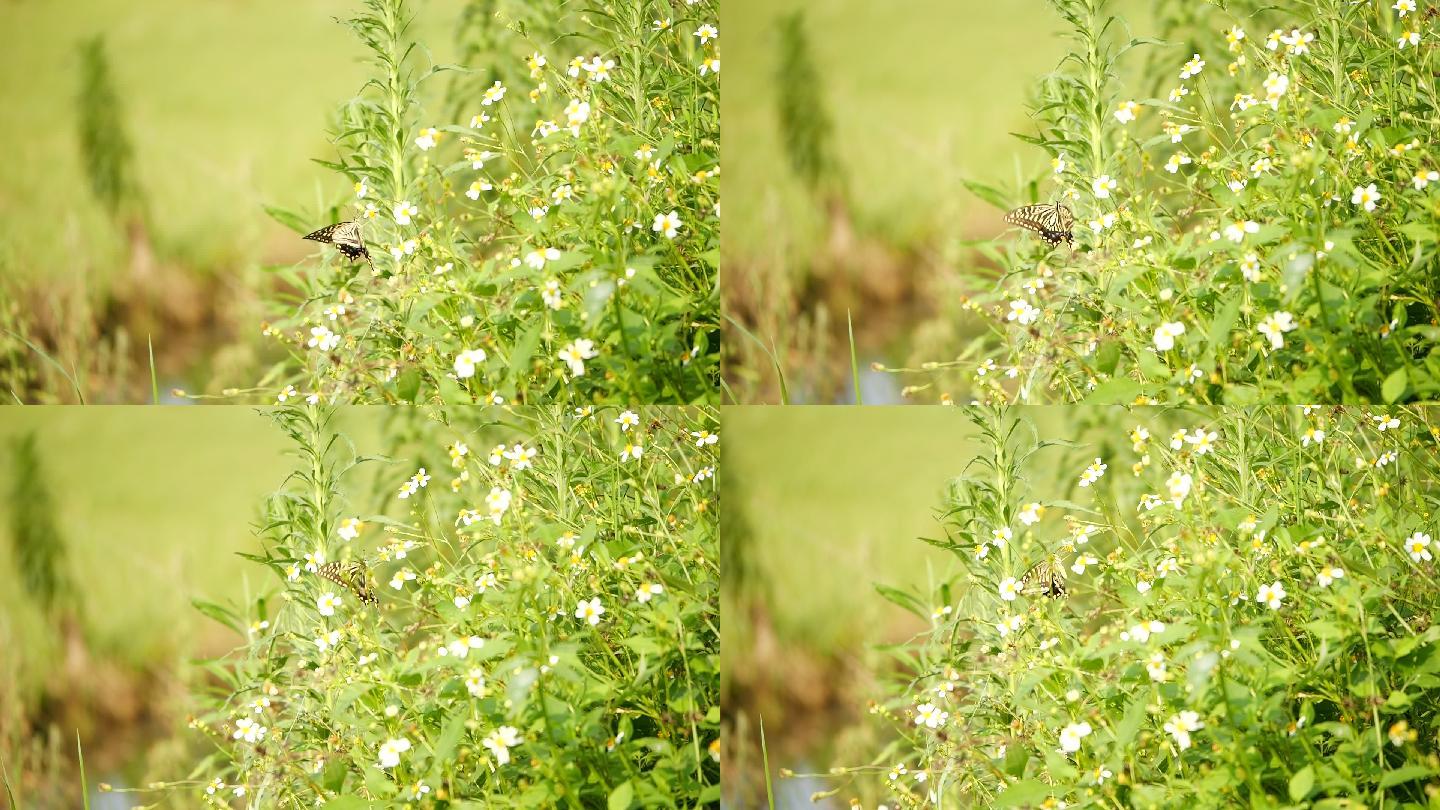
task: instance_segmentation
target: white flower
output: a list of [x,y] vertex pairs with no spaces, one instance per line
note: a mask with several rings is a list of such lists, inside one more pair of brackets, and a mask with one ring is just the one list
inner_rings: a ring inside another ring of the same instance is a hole
[[1231,241],[1237,243],[1242,242],[1245,236],[1249,234],[1257,233],[1259,229],[1259,224],[1252,220],[1238,220],[1226,226],[1224,230],[1225,237]]
[[1294,321],[1294,317],[1290,312],[1280,311],[1271,314],[1262,321],[1257,328],[1260,333],[1269,339],[1272,349],[1281,349],[1284,345],[1284,333],[1296,329],[1297,325]]
[[639,416],[635,413],[629,410],[624,410],[614,422],[620,426],[622,432],[628,431],[632,427],[638,426],[640,421]]
[[418,208],[409,201],[403,201],[395,206],[393,210],[393,215],[397,224],[402,225],[406,225],[411,224],[413,217],[418,216]]
[[1126,633],[1122,634],[1122,640],[1133,640],[1139,643],[1144,643],[1148,641],[1151,635],[1162,633],[1165,629],[1165,625],[1161,622],[1154,620],[1147,620],[1141,622],[1133,627]]
[[1016,599],[1020,592],[1020,587],[1018,582],[1014,577],[1009,577],[1002,581],[999,586],[999,594],[1003,601],[1012,601]]
[[1344,577],[1344,572],[1342,568],[1327,566],[1321,569],[1317,575],[1317,585],[1322,588],[1328,587],[1333,582]]
[[1192,163],[1192,159],[1186,154],[1177,152],[1171,155],[1164,167],[1166,171],[1173,174],[1178,173],[1179,167]]
[[340,342],[340,337],[325,326],[317,326],[310,329],[311,336],[307,345],[312,348],[317,348],[321,351],[328,352],[337,348]]
[[1116,119],[1123,124],[1136,120],[1140,109],[1139,105],[1133,101],[1126,101],[1119,104],[1118,108],[1114,114]]
[[1418,47],[1420,40],[1420,35],[1417,31],[1409,30],[1403,31],[1398,41],[1398,47],[1403,50],[1408,45]]
[[1146,669],[1152,680],[1158,682],[1166,680],[1167,676],[1167,665],[1163,653],[1157,651],[1150,656],[1146,664]]
[[396,570],[389,583],[392,588],[398,590],[402,590],[405,583],[410,581],[414,581],[417,577],[414,571],[406,569]]
[[1179,509],[1190,492],[1193,482],[1192,475],[1177,470],[1173,472],[1166,483],[1170,499],[1175,508]]
[[535,269],[543,269],[545,265],[548,261],[555,261],[561,258],[562,254],[557,248],[550,247],[531,250],[526,256],[524,260],[525,264]]
[[474,376],[477,365],[484,362],[487,357],[486,351],[477,348],[461,351],[454,361],[454,368],[456,376],[462,380]]
[[1417,531],[1405,541],[1406,549],[1414,562],[1429,561],[1433,559],[1429,547],[1431,540],[1430,535]]
[[1039,502],[1033,502],[1025,505],[1017,516],[1023,525],[1032,525],[1039,521],[1045,508]]
[[705,44],[719,36],[718,28],[711,24],[706,23],[699,26],[693,34],[700,39],[700,44]]
[[508,749],[518,746],[521,742],[516,728],[508,726],[501,726],[485,737],[482,743],[484,747],[491,751],[498,765],[503,766],[511,761]]
[[337,646],[341,638],[341,634],[339,630],[332,630],[319,636],[314,641],[319,651],[323,653],[327,649]]
[[991,543],[997,548],[1004,548],[1006,543],[1013,538],[1013,531],[1008,527],[1000,527],[992,530],[992,534]]
[[933,704],[927,703],[916,706],[915,725],[927,727],[933,729],[940,728],[948,720],[949,714]]
[[575,618],[581,619],[592,626],[598,625],[601,616],[605,613],[605,609],[601,603],[601,599],[597,596],[588,601],[582,600],[578,603],[575,613]]
[[420,136],[414,140],[416,144],[422,151],[426,151],[435,147],[440,136],[439,131],[432,127],[420,130]]
[[1363,207],[1365,211],[1370,212],[1375,210],[1377,202],[1382,199],[1382,195],[1377,191],[1377,187],[1375,183],[1371,183],[1365,187],[1357,185],[1353,190],[1351,200],[1353,204]]
[[1412,182],[1416,190],[1423,190],[1430,182],[1440,182],[1440,173],[1434,170],[1418,169],[1412,179]]
[[1403,18],[1408,13],[1412,13],[1416,11],[1416,4],[1415,0],[1397,0],[1391,8],[1397,11],[1399,17]]
[[1098,563],[1098,558],[1088,554],[1079,554],[1070,569],[1078,575],[1083,574],[1088,566]]
[[1288,75],[1272,72],[1263,83],[1266,93],[1267,101],[1273,109],[1278,109],[1278,103],[1288,90],[1289,82]]
[[1258,590],[1255,597],[1257,603],[1265,604],[1272,610],[1280,609],[1282,602],[1287,594],[1280,580],[1268,585],[1262,585]]
[[586,339],[576,339],[561,350],[557,355],[559,359],[568,365],[572,376],[579,377],[585,374],[585,360],[592,359],[598,356],[598,352],[595,350],[593,341]]
[[1079,481],[1079,486],[1083,487],[1087,487],[1099,480],[1108,468],[1108,465],[1103,462],[1101,458],[1096,458],[1094,462],[1083,471]]
[[1022,325],[1027,325],[1035,322],[1040,314],[1040,310],[1023,299],[1016,299],[1011,302],[1009,312],[1007,316],[1007,321],[1016,321]]
[[663,234],[667,239],[674,239],[678,231],[683,225],[678,215],[678,211],[673,210],[664,214],[657,214],[652,225],[652,231]]
[[491,87],[486,89],[482,97],[481,105],[489,106],[503,99],[506,89],[502,83],[497,80]]
[[1092,184],[1092,190],[1097,198],[1108,198],[1111,192],[1117,188],[1118,183],[1107,174],[1105,174],[1095,179]]
[[365,524],[356,517],[342,519],[337,530],[338,536],[344,540],[349,541],[357,538]]
[[625,447],[619,455],[620,461],[637,460],[642,457],[644,450],[643,446],[632,443],[627,443]]
[[242,739],[246,742],[254,744],[260,742],[268,730],[250,718],[241,718],[236,723],[236,728],[232,735],[232,739]]
[[1175,338],[1185,333],[1186,329],[1184,322],[1162,322],[1156,329],[1153,336],[1153,342],[1158,351],[1167,351],[1173,349],[1175,342]]
[[479,697],[484,697],[486,689],[486,682],[483,670],[479,669],[471,669],[467,674],[465,681],[467,689],[472,696]]
[[378,767],[385,769],[398,765],[400,761],[400,754],[411,749],[411,743],[406,738],[388,739],[380,746]]
[[1061,751],[1068,753],[1073,753],[1079,750],[1081,744],[1081,740],[1092,732],[1092,727],[1087,723],[1083,722],[1078,724],[1069,724],[1060,732],[1059,739]]
[[646,603],[656,596],[662,594],[664,590],[663,585],[656,583],[648,583],[639,587],[636,592],[636,600],[642,603]]
[[324,616],[334,616],[335,608],[341,605],[341,599],[333,592],[326,592],[317,599],[317,608],[320,614]]
[[1193,711],[1183,711],[1171,717],[1164,725],[1164,729],[1167,733],[1171,734],[1180,750],[1187,750],[1191,745],[1190,733],[1203,728],[1204,724],[1200,721],[1198,713]]
[[1186,62],[1179,75],[1179,79],[1188,79],[1201,73],[1205,65],[1199,54],[1197,53],[1193,55],[1192,59]]

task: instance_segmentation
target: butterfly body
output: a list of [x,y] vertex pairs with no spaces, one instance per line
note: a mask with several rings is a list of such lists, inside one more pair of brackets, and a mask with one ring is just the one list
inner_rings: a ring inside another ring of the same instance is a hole
[[1069,208],[1058,203],[1039,203],[1020,207],[1009,212],[1005,217],[1005,222],[1036,232],[1052,247],[1062,242],[1073,243],[1073,214]]
[[348,259],[353,260],[363,258],[369,263],[373,264],[361,234],[359,221],[345,221],[330,225],[306,235],[304,239],[333,245]]
[[356,561],[345,562],[333,561],[319,566],[316,574],[352,591],[363,604],[378,605],[378,599],[369,587],[366,569],[363,563]]

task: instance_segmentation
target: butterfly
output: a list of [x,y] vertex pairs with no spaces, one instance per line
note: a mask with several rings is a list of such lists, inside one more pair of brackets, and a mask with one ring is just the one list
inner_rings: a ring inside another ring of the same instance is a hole
[[1074,223],[1073,215],[1069,208],[1058,203],[1043,203],[1023,206],[1009,212],[1005,217],[1005,222],[1036,232],[1052,247],[1058,245],[1061,241],[1073,242],[1072,228]]
[[317,571],[318,575],[353,591],[362,603],[378,605],[378,599],[369,586],[366,568],[363,563],[356,561],[345,562],[333,561],[321,565]]
[[1057,557],[1050,557],[1041,561],[1031,568],[1021,579],[1022,590],[1028,590],[1033,586],[1037,587],[1041,595],[1052,598],[1059,598],[1065,596],[1067,592],[1062,565]]
[[373,264],[360,232],[360,223],[356,221],[344,221],[323,228],[302,237],[307,240],[333,244],[347,258],[352,260],[363,257],[373,268]]

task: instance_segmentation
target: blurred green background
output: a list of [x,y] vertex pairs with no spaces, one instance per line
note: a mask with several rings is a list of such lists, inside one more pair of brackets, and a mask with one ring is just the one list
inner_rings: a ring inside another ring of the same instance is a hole
[[[1057,67],[1067,50],[1062,21],[1045,0],[916,0],[901,4],[856,0],[725,0],[723,11],[728,67],[722,106],[726,199],[731,201],[722,241],[725,313],[778,355],[793,403],[853,402],[846,315],[852,315],[859,364],[903,365],[935,297],[956,294],[952,277],[980,259],[962,241],[994,237],[1004,229],[1002,214],[961,185],[966,180],[1011,190],[1048,169],[1048,155],[1009,133],[1038,134],[1026,112],[1040,78]],[[733,327],[726,335],[726,378],[739,403],[779,402],[781,393],[771,359],[755,342]],[[862,372],[860,388],[868,405],[899,401],[896,378]],[[1110,5],[1136,33],[1146,30],[1151,9],[1137,0],[1118,0]],[[817,160],[821,167],[812,177],[801,167]]]
[[[0,624],[0,759],[26,808],[76,807],[80,781],[75,769],[75,733],[82,735],[89,781],[135,786],[151,779],[182,779],[194,762],[197,735],[185,731],[191,692],[206,680],[194,660],[222,655],[241,640],[191,606],[192,598],[224,604],[275,584],[263,570],[234,553],[259,550],[253,530],[266,495],[278,489],[295,464],[288,440],[264,413],[250,408],[116,408],[14,408],[0,424]],[[383,409],[352,408],[341,411],[335,423],[360,446],[374,451],[389,414]],[[34,556],[39,541],[65,586],[49,608],[21,575],[23,557]],[[143,801],[111,793],[96,807],[133,807]],[[18,442],[33,435],[37,467],[24,463]]]
[[[177,3],[160,0],[9,0],[0,11],[0,178],[0,324],[6,332],[25,335],[64,365],[85,375],[91,401],[149,401],[148,336],[153,339],[162,385],[210,392],[255,381],[265,357],[259,341],[262,295],[274,292],[263,265],[291,263],[315,251],[263,212],[266,204],[312,214],[349,190],[337,176],[310,161],[335,157],[326,130],[337,108],[359,90],[369,73],[359,44],[339,19],[351,17],[360,5],[354,0],[217,0]],[[426,40],[436,62],[456,61],[454,25],[465,0],[416,0],[414,31]],[[122,168],[134,188],[130,203],[114,214],[92,188],[86,168],[93,154],[128,142],[132,149]],[[99,35],[111,101],[99,111],[82,89],[86,74],[80,45]],[[50,368],[14,338],[0,355],[0,366],[25,360],[50,375]],[[99,147],[86,147],[83,131],[100,123]],[[48,377],[44,386],[68,397],[63,379]]]
[[[933,571],[949,570],[946,554],[917,540],[940,531],[934,515],[942,505],[947,480],[962,471],[977,449],[973,427],[957,409],[835,408],[817,407],[730,407],[724,412],[725,455],[721,471],[723,560],[722,631],[723,712],[728,724],[724,782],[732,806],[745,807],[759,786],[758,724],[763,717],[771,770],[824,771],[831,757],[869,756],[864,707],[877,659],[874,645],[901,641],[922,628],[918,619],[875,595],[875,585],[924,586]],[[801,807],[809,793],[823,786],[803,779],[778,782],[778,807]]]

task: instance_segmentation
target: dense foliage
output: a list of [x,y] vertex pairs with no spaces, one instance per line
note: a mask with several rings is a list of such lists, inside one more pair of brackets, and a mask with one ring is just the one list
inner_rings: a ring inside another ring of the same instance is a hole
[[718,797],[718,590],[715,414],[674,408],[657,413],[536,411],[527,416],[495,408],[444,410],[393,428],[412,461],[387,463],[381,489],[359,501],[345,481],[364,462],[330,426],[330,410],[292,406],[274,415],[298,446],[299,467],[267,506],[262,553],[249,556],[269,570],[260,591],[242,606],[199,605],[206,613],[246,634],[249,643],[209,668],[225,685],[195,724],[220,750],[197,769],[206,781],[191,789],[213,806],[366,808],[371,800],[427,807],[694,807]]
[[1003,410],[967,409],[988,447],[952,484],[937,545],[953,553],[954,572],[928,591],[881,590],[888,598],[928,619],[932,628],[896,652],[903,667],[876,713],[893,722],[898,738],[876,767],[854,769],[882,784],[892,807],[1433,807],[1440,790],[1440,626],[1433,542],[1435,493],[1440,490],[1439,427],[1433,411],[1363,412],[1338,408],[1088,412],[1109,431],[1096,445],[1036,441],[1026,418]]
[[[1194,402],[1390,402],[1431,399],[1440,388],[1440,358],[1432,350],[1440,321],[1436,221],[1440,213],[1440,168],[1432,151],[1438,135],[1434,14],[1412,2],[1166,2],[1157,6],[1162,41],[1133,38],[1103,0],[1053,0],[1074,43],[1071,52],[1041,86],[1034,134],[1021,136],[1052,157],[1053,173],[1011,191],[971,184],[972,190],[1003,209],[1034,200],[1060,202],[1075,212],[1075,245],[1053,249],[1030,234],[978,246],[996,272],[972,273],[921,345],[920,381],[911,388],[989,401]],[[985,335],[965,345],[979,318]]]
[[[305,393],[333,402],[700,402],[712,400],[718,377],[716,281],[719,231],[719,37],[714,3],[648,0],[583,7],[564,1],[475,3],[456,30],[472,65],[432,65],[423,46],[409,39],[404,0],[367,0],[367,11],[349,23],[371,54],[375,77],[344,107],[335,137],[339,160],[323,162],[354,185],[354,195],[309,217],[273,208],[272,214],[302,234],[339,220],[359,220],[374,265],[349,261],[327,248],[323,258],[279,273],[298,293],[264,330],[287,347],[289,357],[261,382],[283,400]],[[455,77],[440,99],[436,81]]]

